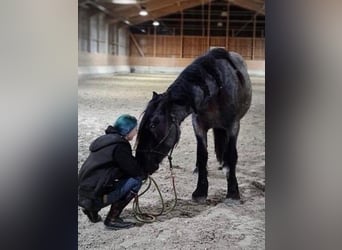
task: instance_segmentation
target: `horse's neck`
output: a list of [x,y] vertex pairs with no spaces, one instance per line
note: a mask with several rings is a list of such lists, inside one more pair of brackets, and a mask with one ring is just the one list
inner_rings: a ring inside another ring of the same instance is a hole
[[174,105],[173,109],[172,107],[172,112],[175,116],[176,120],[180,123],[182,123],[184,119],[192,113],[192,110],[189,109],[185,106],[178,105]]
[[173,114],[176,116],[177,121],[181,122],[188,116],[192,113],[194,112],[194,100],[192,100],[192,97],[184,93],[188,92],[187,90],[182,88],[179,84],[174,84],[176,83],[172,84],[168,90],[170,92],[171,100],[178,100],[177,102],[171,101],[172,105],[171,109]]
[[191,114],[191,112],[186,112],[185,108],[182,110],[178,110],[175,112],[176,120],[180,122],[178,123],[182,123],[185,118]]

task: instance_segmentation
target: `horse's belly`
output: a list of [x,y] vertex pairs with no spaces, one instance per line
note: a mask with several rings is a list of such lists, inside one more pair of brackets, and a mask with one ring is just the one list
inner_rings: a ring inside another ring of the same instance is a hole
[[251,96],[245,95],[244,98],[240,98],[240,101],[237,103],[232,103],[225,101],[231,99],[231,97],[227,98],[223,100],[211,100],[198,112],[198,116],[199,120],[209,128],[227,128],[231,126],[234,122],[240,120],[246,113],[249,109],[251,104]]
[[226,128],[232,124],[232,123],[236,118],[236,112],[233,112],[234,108],[229,106],[225,107],[220,107],[215,103],[211,103],[204,109],[199,112],[198,115],[199,120],[209,128]]

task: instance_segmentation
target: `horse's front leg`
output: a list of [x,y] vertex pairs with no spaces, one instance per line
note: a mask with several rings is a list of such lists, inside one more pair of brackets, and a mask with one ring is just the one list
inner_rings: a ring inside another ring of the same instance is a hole
[[197,141],[197,152],[196,167],[198,174],[198,178],[197,187],[195,191],[193,192],[192,197],[193,200],[200,203],[205,202],[208,194],[207,166],[208,155],[207,148],[207,133],[208,129],[203,126],[198,120],[197,117],[193,116],[192,123],[193,121],[193,126],[195,133]]

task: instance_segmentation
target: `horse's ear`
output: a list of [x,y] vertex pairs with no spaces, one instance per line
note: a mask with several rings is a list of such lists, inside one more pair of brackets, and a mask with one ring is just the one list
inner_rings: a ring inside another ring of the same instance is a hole
[[158,95],[154,90],[153,92],[152,99],[156,98]]

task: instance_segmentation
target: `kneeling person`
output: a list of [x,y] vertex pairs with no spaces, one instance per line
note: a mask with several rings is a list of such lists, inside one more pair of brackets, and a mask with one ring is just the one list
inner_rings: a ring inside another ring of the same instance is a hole
[[102,220],[97,211],[108,205],[112,205],[104,223],[106,227],[112,229],[128,228],[134,226],[134,223],[123,221],[119,216],[128,203],[136,196],[146,175],[143,169],[139,167],[132,153],[132,149],[129,142],[134,138],[137,133],[137,119],[129,115],[121,115],[116,121],[113,126],[109,126],[105,131],[105,135],[100,136],[92,142],[89,148],[90,154],[82,166],[79,172],[79,205],[83,208],[82,210],[88,217],[90,221],[95,223]]

